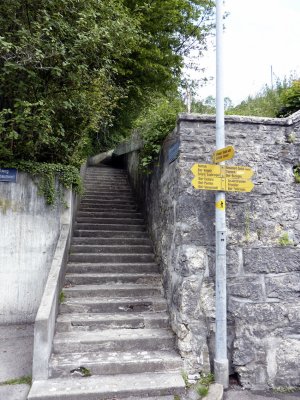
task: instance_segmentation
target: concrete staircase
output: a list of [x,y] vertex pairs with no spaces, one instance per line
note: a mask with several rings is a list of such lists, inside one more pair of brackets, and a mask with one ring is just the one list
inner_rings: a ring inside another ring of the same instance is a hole
[[175,350],[174,336],[169,327],[166,302],[163,296],[161,279],[142,216],[138,209],[124,171],[107,167],[91,167],[87,170],[85,182],[85,192],[79,210],[71,248],[64,289],[65,300],[60,306],[60,313],[58,317],[49,372],[50,379],[33,383],[28,399],[33,400],[50,400],[55,399],[74,400],[127,399],[170,400],[184,392],[184,382],[181,376],[181,359]]

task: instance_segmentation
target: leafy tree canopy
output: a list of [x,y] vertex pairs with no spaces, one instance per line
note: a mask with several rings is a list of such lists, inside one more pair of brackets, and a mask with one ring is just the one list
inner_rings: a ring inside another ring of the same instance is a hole
[[102,146],[108,145],[113,134],[119,134],[121,128],[126,132],[154,94],[176,93],[184,55],[198,43],[203,43],[211,28],[209,21],[215,2],[206,0],[7,0],[0,3],[0,159],[2,163],[18,159],[79,165],[84,155],[93,151],[92,146],[99,141]]

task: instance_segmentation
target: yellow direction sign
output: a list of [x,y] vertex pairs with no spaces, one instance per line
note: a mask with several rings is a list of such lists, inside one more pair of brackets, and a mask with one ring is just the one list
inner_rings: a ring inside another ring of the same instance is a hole
[[251,192],[254,187],[254,185],[252,181],[243,179],[226,179],[226,191],[237,192]]
[[204,175],[209,175],[213,176],[220,177],[221,173],[221,167],[217,165],[207,164],[194,164],[191,170],[195,176]]
[[233,158],[235,153],[234,147],[232,146],[228,146],[224,148],[218,150],[213,153],[213,162],[215,163],[219,163]]
[[191,183],[196,189],[207,190],[241,192],[249,192],[253,189],[254,185],[249,179],[253,176],[253,171],[250,167],[238,166],[223,166],[207,164],[194,164],[191,170],[195,176]]
[[197,176],[192,180],[192,184],[195,189],[210,190],[218,190],[223,191],[225,190],[226,184],[225,179],[221,177],[213,177],[201,176]]
[[249,179],[253,176],[254,172],[250,167],[240,166],[225,166],[222,168],[224,171],[224,176],[225,174],[226,178],[245,179]]

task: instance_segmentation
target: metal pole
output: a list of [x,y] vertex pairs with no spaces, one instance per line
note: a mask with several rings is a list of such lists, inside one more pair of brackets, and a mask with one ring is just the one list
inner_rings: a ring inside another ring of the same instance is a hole
[[[226,292],[226,215],[225,211],[226,207],[224,191],[216,194],[216,288],[216,328],[215,351],[214,367],[215,381],[221,384],[228,389],[229,379],[229,374],[227,354],[227,315]],[[225,147],[225,133],[224,110],[223,68],[223,17],[224,13],[223,4],[223,0],[216,0],[216,14],[217,18],[216,25],[216,144],[217,150]],[[222,207],[217,207],[218,204],[222,204]]]

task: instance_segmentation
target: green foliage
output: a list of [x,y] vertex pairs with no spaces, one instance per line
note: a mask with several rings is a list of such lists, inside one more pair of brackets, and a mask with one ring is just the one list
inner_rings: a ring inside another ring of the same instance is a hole
[[144,111],[140,118],[135,122],[135,127],[143,139],[144,145],[140,155],[140,167],[142,171],[146,173],[149,172],[149,168],[158,157],[161,147],[163,141],[166,137],[175,127],[178,113],[184,109],[184,106],[180,98],[175,96],[170,98],[159,96],[157,98],[153,99],[149,106]]
[[275,88],[271,88],[266,85],[256,96],[250,96],[235,107],[229,107],[225,114],[236,115],[268,117],[285,117],[300,109],[300,80],[296,80],[292,77],[281,80],[277,80]]
[[84,377],[87,377],[91,376],[91,372],[90,369],[89,369],[85,367],[81,366],[80,369],[80,371]]
[[209,389],[209,385],[214,382],[214,375],[210,373],[208,374],[203,374],[200,378],[199,382],[197,383],[195,388],[198,395],[202,397],[203,397],[207,396]]
[[[73,189],[75,193],[81,194],[83,190],[81,178],[78,170],[76,167],[69,165],[41,163],[21,160],[22,161],[8,162],[0,161],[0,167],[15,168],[20,171],[28,173],[35,177],[40,178],[38,184],[39,194],[44,195],[47,205],[54,205],[57,201],[62,200],[62,196],[63,194],[60,185],[68,189]],[[56,182],[57,178],[59,184],[57,187]]]
[[115,114],[115,121],[111,131],[119,136],[120,132],[125,136],[130,134],[134,121],[139,118],[141,112],[146,104],[152,101],[158,93],[164,96],[176,90],[180,82],[180,78],[185,56],[200,45],[205,46],[207,35],[211,32],[213,25],[211,19],[214,12],[215,2],[210,0],[158,0],[154,1],[136,0],[125,0],[125,4],[139,22],[140,34],[138,47],[132,54],[129,60],[125,60],[122,66],[123,75],[118,77],[118,82],[128,85],[127,97],[121,100]]
[[209,390],[208,386],[200,385],[202,384],[197,384],[195,389],[196,389],[197,394],[202,397],[208,396],[207,395]]
[[0,3],[0,158],[7,161],[18,159],[67,164],[81,163],[88,145],[88,137],[92,137],[106,124],[112,119],[111,110],[116,106],[116,102],[125,94],[124,88],[116,85],[114,79],[117,64],[122,62],[136,47],[138,38],[137,23],[120,1],[114,0],[109,2],[93,0],[81,0],[74,2],[67,0],[37,0],[27,1],[12,0]]
[[91,370],[83,366],[81,366],[79,367],[74,369],[69,372],[74,373],[78,373],[83,377],[88,377],[92,375],[91,372]]
[[[212,96],[208,96],[203,100],[193,101],[191,105],[191,112],[195,113],[206,114],[215,114],[216,112],[216,99]],[[230,109],[232,106],[232,102],[230,98],[225,96],[224,101],[224,106],[225,110]]]
[[127,135],[147,104],[153,102],[158,92],[162,97],[177,89],[185,56],[196,47],[205,46],[205,41],[212,28],[211,16],[214,12],[214,0],[114,0],[108,2],[103,0],[34,0],[30,1],[10,0],[0,3],[0,159],[8,164],[15,160],[20,160],[79,166],[84,158],[92,153],[105,150]]
[[289,236],[287,232],[284,232],[281,236],[278,241],[281,246],[286,246],[293,245],[293,240],[292,242],[289,238]]
[[32,383],[32,377],[30,376],[21,376],[23,377],[7,380],[3,382],[0,382],[0,386],[7,385],[13,385],[24,384],[31,385]]
[[278,113],[277,112],[277,116],[282,117],[286,117],[299,110],[300,110],[300,80],[294,80],[291,85],[290,87],[289,87],[281,93],[281,100],[282,106]]
[[59,295],[59,304],[61,304],[65,302],[65,294],[62,290]]
[[184,381],[185,385],[185,386],[187,389],[192,387],[192,385],[188,380],[188,375],[185,371],[181,371],[181,375]]
[[295,181],[296,183],[300,183],[300,166],[298,165],[299,166],[295,166],[293,169]]
[[214,383],[214,374],[210,373],[206,374],[201,375],[200,380],[199,379],[200,384],[205,385],[209,385],[213,383]]
[[248,98],[240,103],[238,106],[230,108],[226,111],[226,114],[233,115],[255,116],[266,117],[276,117],[277,113],[281,106],[281,100],[280,95],[283,90],[287,87],[287,81],[282,82],[278,81],[277,84],[276,89],[272,89],[266,85],[257,95],[253,96],[248,96]]

